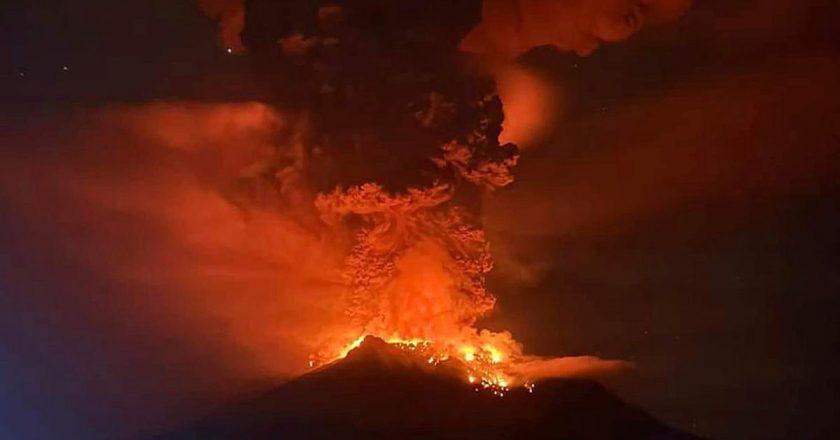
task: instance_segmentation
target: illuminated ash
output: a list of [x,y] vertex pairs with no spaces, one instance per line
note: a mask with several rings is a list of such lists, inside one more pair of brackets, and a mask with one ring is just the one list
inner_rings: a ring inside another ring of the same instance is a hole
[[[494,332],[477,328],[477,321],[493,309],[496,300],[486,287],[486,276],[494,266],[481,219],[481,194],[510,184],[520,155],[516,145],[499,142],[505,115],[493,78],[467,71],[468,57],[458,47],[484,55],[513,57],[535,44],[551,44],[562,50],[589,53],[604,41],[619,41],[638,31],[644,23],[681,14],[689,0],[534,2],[487,0],[482,13],[481,0],[350,0],[334,2],[251,0],[244,3],[245,13],[241,37],[267,84],[276,84],[272,95],[303,122],[291,181],[305,181],[326,237],[332,237],[344,256],[340,277],[346,321],[325,330],[309,363],[314,367],[342,358],[370,334],[421,356],[431,366],[457,361],[466,381],[504,396],[513,385],[525,385],[533,391],[533,381],[543,377],[579,374],[594,365],[608,372],[627,365],[584,358],[545,359],[526,355],[508,332]],[[498,30],[514,30],[508,41]],[[281,173],[272,174],[281,187]]]
[[[343,334],[332,335],[312,357],[312,366],[340,358],[367,334],[425,353],[433,365],[445,358],[461,357],[464,350],[476,352],[468,372],[495,385],[508,383],[507,375],[482,367],[484,346],[512,358],[522,350],[508,333],[481,331],[474,326],[478,319],[493,309],[496,299],[486,290],[486,276],[493,266],[490,247],[480,222],[480,192],[511,184],[518,157],[517,146],[498,142],[504,115],[493,80],[467,74],[459,63],[458,42],[479,19],[480,1],[452,2],[438,0],[395,2],[349,1],[319,8],[293,8],[294,14],[258,14],[281,7],[275,2],[256,1],[245,4],[256,13],[246,14],[244,40],[271,67],[300,74],[308,86],[297,95],[309,124],[304,173],[320,193],[313,201],[323,223],[348,244],[341,277],[346,287],[347,328]],[[424,341],[421,346],[404,341]]]

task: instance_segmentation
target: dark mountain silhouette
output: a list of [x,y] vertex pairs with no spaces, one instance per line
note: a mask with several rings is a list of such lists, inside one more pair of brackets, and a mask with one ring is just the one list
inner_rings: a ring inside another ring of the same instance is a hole
[[374,338],[369,338],[344,359],[282,385],[262,395],[232,405],[190,427],[161,436],[160,440],[205,439],[325,439],[329,438],[374,439],[496,439],[541,438],[578,440],[601,439],[691,440],[697,437],[669,428],[637,408],[625,404],[597,383],[584,380],[552,380],[539,383],[532,393],[521,387],[512,389],[500,398],[485,390],[477,391],[460,376],[453,365],[430,366],[414,355]]

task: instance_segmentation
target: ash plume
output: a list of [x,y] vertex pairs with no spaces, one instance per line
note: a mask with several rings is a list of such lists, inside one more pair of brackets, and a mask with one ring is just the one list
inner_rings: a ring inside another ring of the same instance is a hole
[[691,6],[691,0],[485,0],[482,9],[482,21],[461,43],[461,48],[466,51],[508,59],[514,58],[537,46],[552,46],[562,51],[574,52],[582,56],[589,55],[603,44],[625,40],[647,25],[663,23],[678,18]]
[[60,344],[64,354],[17,365],[61,398],[62,409],[96,428],[87,438],[133,438],[176,418],[188,418],[209,409],[209,405],[239,393],[304,372],[317,335],[344,323],[341,304],[334,300],[341,295],[340,269],[345,248],[321,228],[305,182],[297,176],[301,157],[295,143],[300,129],[281,111],[260,103],[165,103],[111,105],[17,116],[15,129],[4,127],[0,135],[7,148],[0,156],[0,194],[9,247],[21,285],[4,279],[10,314],[20,313],[32,322],[32,336],[43,333],[50,347]]
[[[172,103],[108,106],[74,115],[60,155],[47,148],[31,152],[32,157],[2,157],[2,193],[28,228],[60,246],[61,263],[96,273],[104,284],[124,286],[119,294],[104,294],[64,313],[85,317],[84,307],[120,311],[89,325],[91,335],[116,327],[131,341],[144,335],[178,348],[139,363],[159,372],[178,365],[177,379],[132,384],[135,395],[188,395],[196,389],[235,388],[247,379],[287,376],[301,372],[309,361],[330,360],[357,337],[372,333],[383,338],[435,340],[441,350],[466,357],[523,361],[530,374],[549,375],[550,363],[538,369],[509,332],[479,329],[479,320],[493,309],[495,299],[485,282],[494,262],[482,222],[481,194],[511,184],[520,149],[500,138],[506,114],[492,78],[475,76],[466,69],[457,45],[480,20],[480,2],[345,2],[324,10],[299,8],[295,14],[264,15],[273,2],[246,1],[240,36],[236,35],[241,11],[225,3],[205,2],[201,7],[223,21],[226,46],[237,48],[229,38],[241,37],[259,73],[269,80],[282,76],[270,105]],[[35,130],[20,137],[44,146],[56,142]],[[234,385],[214,383],[209,363],[226,374]],[[50,230],[48,219],[63,225],[60,231]],[[570,374],[563,364],[551,374]],[[459,352],[464,345],[476,352]],[[131,315],[130,323],[117,317]]]
[[[494,80],[466,71],[464,50],[512,58],[536,46],[548,44],[587,55],[602,42],[619,41],[638,31],[642,25],[680,16],[688,2],[484,2],[482,20],[479,2],[411,2],[346,1],[333,3],[301,2],[283,3],[256,0],[246,3],[243,40],[263,72],[293,71],[304,87],[293,99],[308,127],[302,154],[307,160],[300,172],[316,191],[313,202],[324,225],[348,245],[341,272],[348,326],[342,335],[334,335],[313,357],[315,363],[326,362],[347,351],[343,346],[366,335],[401,341],[428,341],[442,354],[479,350],[485,357],[525,360],[521,347],[507,332],[496,333],[476,328],[477,321],[493,309],[496,299],[486,290],[486,276],[494,265],[481,223],[480,194],[509,185],[520,154],[517,145],[500,142],[505,114]],[[496,73],[510,96],[532,90],[529,95],[539,95],[545,87],[531,75]],[[540,126],[539,118],[548,108],[539,102],[534,107],[510,105],[535,120],[519,133],[511,127],[504,140],[525,139]],[[480,39],[510,29],[513,46]],[[556,362],[529,368],[545,376],[549,370],[561,375],[565,367]],[[547,34],[561,37],[546,41]]]

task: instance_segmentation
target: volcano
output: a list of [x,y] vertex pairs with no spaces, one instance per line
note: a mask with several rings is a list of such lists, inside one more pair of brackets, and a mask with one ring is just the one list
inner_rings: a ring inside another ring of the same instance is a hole
[[465,382],[456,361],[432,365],[416,354],[369,336],[343,359],[318,369],[257,396],[241,400],[186,428],[161,436],[158,440],[209,439],[322,439],[331,438],[370,439],[485,439],[544,438],[577,440],[598,439],[690,440],[699,438],[668,427],[643,411],[621,401],[597,382],[578,379],[555,379],[541,382],[532,388],[520,387],[510,389],[501,395]]

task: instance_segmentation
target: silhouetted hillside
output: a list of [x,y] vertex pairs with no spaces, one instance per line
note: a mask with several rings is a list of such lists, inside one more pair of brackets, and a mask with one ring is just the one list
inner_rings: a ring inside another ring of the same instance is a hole
[[377,339],[368,338],[362,345],[340,361],[280,386],[256,398],[243,401],[205,419],[193,426],[161,437],[167,440],[194,439],[299,439],[339,438],[368,439],[497,439],[544,438],[578,440],[612,439],[631,440],[697,439],[696,437],[669,428],[637,408],[627,405],[597,383],[583,380],[554,380],[539,383],[531,393],[521,387],[510,390],[504,397],[497,397],[486,391],[477,391],[460,377],[452,366],[443,364],[433,367],[412,355]]

